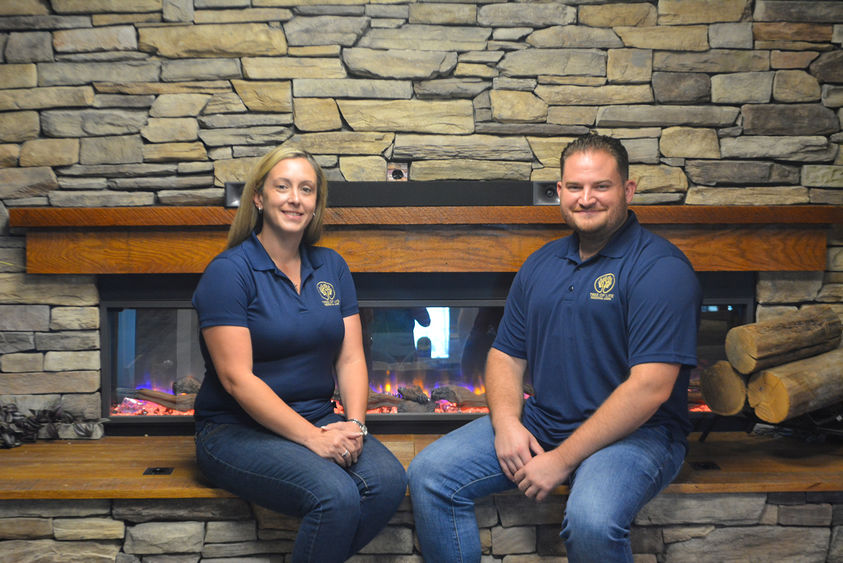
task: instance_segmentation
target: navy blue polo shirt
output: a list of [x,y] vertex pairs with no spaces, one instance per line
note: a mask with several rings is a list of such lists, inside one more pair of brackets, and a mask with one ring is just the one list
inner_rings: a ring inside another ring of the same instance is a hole
[[[297,293],[291,281],[276,267],[256,236],[252,235],[242,243],[220,254],[208,265],[194,293],[193,304],[198,313],[200,329],[221,325],[247,327],[250,332],[253,356],[253,372],[298,413],[312,421],[331,412],[334,387],[334,363],[344,339],[343,318],[358,313],[356,293],[348,266],[339,254],[328,248],[301,245],[301,294]],[[208,420],[224,423],[233,422],[248,424],[254,422],[221,385],[200,332],[200,344],[206,367],[205,377],[195,402],[195,416],[198,423]]]
[[633,365],[652,362],[679,363],[682,367],[671,397],[645,425],[667,425],[678,439],[684,439],[690,429],[688,416],[687,391],[689,372],[696,363],[696,341],[702,292],[691,264],[677,247],[641,227],[631,211],[627,220],[602,250],[584,262],[580,259],[576,234],[546,244],[527,259],[513,281],[494,347],[511,356],[527,360],[535,393],[525,404],[522,418],[525,425],[546,448],[556,446],[586,420],[627,377]]

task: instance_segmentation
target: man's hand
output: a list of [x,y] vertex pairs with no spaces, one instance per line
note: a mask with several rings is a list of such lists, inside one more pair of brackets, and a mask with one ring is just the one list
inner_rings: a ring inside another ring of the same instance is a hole
[[515,473],[532,459],[534,455],[544,453],[543,449],[536,439],[516,418],[509,423],[499,425],[503,428],[495,428],[495,448],[499,462],[504,473],[511,481],[516,482]]
[[518,489],[528,497],[538,502],[542,501],[558,486],[566,480],[574,468],[569,466],[561,456],[557,449],[534,456],[515,473],[514,481],[518,485]]

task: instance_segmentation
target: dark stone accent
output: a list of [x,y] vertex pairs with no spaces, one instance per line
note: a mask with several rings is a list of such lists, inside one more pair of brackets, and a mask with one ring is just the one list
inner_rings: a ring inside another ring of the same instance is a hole
[[654,72],[652,76],[652,84],[656,101],[660,103],[697,103],[710,101],[711,93],[711,82],[708,74],[694,73]]
[[744,134],[749,135],[826,135],[840,131],[840,123],[834,111],[819,104],[767,104],[761,105],[749,104],[740,107],[743,118]]
[[811,74],[815,76],[821,83],[825,83],[829,82],[836,83],[843,83],[843,51],[837,51],[824,53],[811,64],[809,68]]
[[789,166],[770,162],[725,160],[718,161],[704,160],[687,160],[685,170],[688,178],[696,184],[713,186],[720,185],[758,184],[795,185],[800,184],[800,168],[796,166]]
[[540,556],[566,556],[566,550],[564,542],[560,536],[561,529],[559,525],[542,525],[537,527],[537,554]]
[[768,493],[767,502],[768,504],[777,505],[803,505],[806,501],[806,493],[802,492],[782,492],[780,493]]

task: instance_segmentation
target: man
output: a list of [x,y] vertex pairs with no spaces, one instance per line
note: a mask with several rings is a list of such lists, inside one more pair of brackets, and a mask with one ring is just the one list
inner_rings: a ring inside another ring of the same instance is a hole
[[[696,337],[701,300],[699,285],[690,263],[674,245],[642,228],[629,208],[637,185],[628,178],[628,154],[619,141],[601,135],[585,135],[567,146],[560,157],[561,179],[557,186],[563,218],[575,233],[547,244],[528,258],[513,281],[497,336],[488,356],[485,380],[490,416],[477,419],[436,441],[416,456],[408,471],[417,533],[426,562],[480,561],[481,550],[473,500],[513,487],[539,502],[558,486],[567,483],[571,486],[561,533],[571,562],[633,561],[628,533],[636,513],[675,477],[684,459],[689,423],[687,409],[688,371],[696,364]],[[535,394],[523,402],[522,382],[529,367]]]

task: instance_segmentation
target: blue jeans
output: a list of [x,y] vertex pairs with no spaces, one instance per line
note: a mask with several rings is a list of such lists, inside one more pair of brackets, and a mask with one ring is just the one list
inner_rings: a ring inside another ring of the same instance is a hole
[[[344,561],[368,543],[384,528],[406,494],[406,474],[401,464],[386,447],[371,435],[365,438],[363,450],[356,463],[348,469],[342,468],[333,461],[322,458],[303,446],[285,439],[261,427],[236,424],[218,424],[205,422],[196,435],[196,453],[199,469],[214,484],[256,504],[284,514],[302,517],[292,555],[292,561],[327,563]],[[339,416],[332,414],[314,423],[318,426],[341,420]]]
[[[639,428],[629,436],[597,452],[582,462],[570,479],[571,490],[566,504],[561,536],[565,540],[568,560],[572,562],[633,562],[629,534],[632,522],[639,510],[675,478],[684,460],[685,446],[682,441],[676,441],[665,427]],[[475,420],[439,439],[416,455],[408,471],[416,529],[425,562],[478,562],[481,558],[481,547],[474,510],[474,499],[516,487],[502,472],[494,448],[494,433],[488,416]]]

